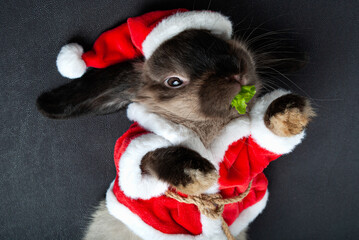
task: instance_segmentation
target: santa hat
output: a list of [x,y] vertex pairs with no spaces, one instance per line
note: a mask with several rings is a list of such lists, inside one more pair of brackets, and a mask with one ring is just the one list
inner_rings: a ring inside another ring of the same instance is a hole
[[101,34],[95,42],[92,50],[84,53],[82,46],[76,43],[71,43],[62,47],[57,57],[57,66],[58,70],[64,77],[73,78],[80,78],[85,72],[88,67],[100,68],[104,68],[117,63],[140,57],[150,58],[154,51],[165,41],[188,29],[202,29],[211,31],[213,33],[226,39],[230,39],[232,34],[232,25],[229,19],[217,12],[205,11],[189,11],[185,9],[176,9],[174,10],[150,12],[141,16],[127,19],[127,22],[115,28]]

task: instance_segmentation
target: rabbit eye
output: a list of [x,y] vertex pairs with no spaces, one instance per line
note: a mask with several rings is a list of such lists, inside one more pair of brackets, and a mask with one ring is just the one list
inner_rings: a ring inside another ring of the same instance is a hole
[[174,88],[178,88],[182,86],[184,82],[183,80],[182,80],[178,77],[170,77],[165,80],[165,84],[167,87]]

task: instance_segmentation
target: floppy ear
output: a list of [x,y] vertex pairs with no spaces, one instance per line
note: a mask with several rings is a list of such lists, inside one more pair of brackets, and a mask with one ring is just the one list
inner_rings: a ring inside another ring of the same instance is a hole
[[44,93],[38,97],[37,102],[38,110],[47,117],[56,119],[76,117],[87,113],[102,114],[108,114],[119,110],[127,106],[134,97],[141,83],[141,72],[134,66],[133,62],[124,62],[102,69],[93,69],[89,71],[82,77],[48,92]]

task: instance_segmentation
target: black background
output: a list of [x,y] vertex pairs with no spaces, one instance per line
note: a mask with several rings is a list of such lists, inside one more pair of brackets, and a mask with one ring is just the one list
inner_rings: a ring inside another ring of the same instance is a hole
[[266,171],[269,181],[270,198],[266,210],[252,224],[249,232],[251,239],[359,239],[359,165],[358,126],[359,28],[358,19],[359,1],[292,0],[172,1],[146,0],[56,1],[1,0],[0,5],[0,65],[1,101],[0,230],[0,239],[80,239],[92,209],[102,198],[115,173],[112,154],[115,141],[131,125],[123,112],[100,117],[88,116],[71,120],[48,120],[38,113],[35,106],[36,97],[42,92],[69,81],[58,74],[55,63],[58,50],[66,43],[75,40],[88,49],[100,33],[119,24],[129,17],[139,15],[149,11],[182,7],[190,9],[211,9],[229,16],[240,32],[258,26],[272,30],[288,31],[300,47],[310,57],[308,65],[300,72],[290,76],[290,80],[282,78],[276,84],[311,98],[319,115],[308,129],[306,139],[294,152],[271,164]]

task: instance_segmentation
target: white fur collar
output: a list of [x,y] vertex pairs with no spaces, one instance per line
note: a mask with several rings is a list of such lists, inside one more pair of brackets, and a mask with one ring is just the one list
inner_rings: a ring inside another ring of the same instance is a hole
[[154,133],[163,137],[175,145],[177,144],[190,143],[188,147],[199,152],[202,156],[210,159],[216,166],[222,158],[229,145],[235,141],[250,134],[250,125],[249,118],[246,116],[233,120],[222,129],[219,135],[214,140],[208,149],[204,147],[198,135],[190,129],[182,125],[174,123],[156,114],[148,112],[145,106],[137,103],[133,103],[128,106],[127,115],[130,120],[137,122],[146,129]]
[[174,123],[156,114],[148,112],[145,106],[137,103],[133,103],[128,106],[127,115],[130,120],[138,122],[141,126],[150,131],[158,135],[163,137],[169,141],[173,144],[178,144],[192,137],[198,137],[193,131],[182,125]]

